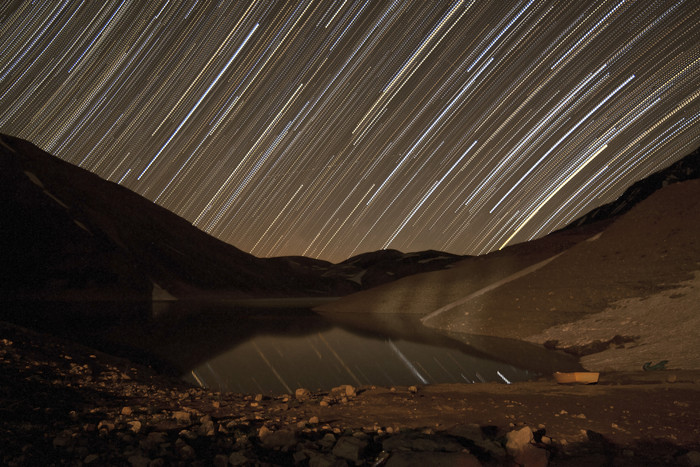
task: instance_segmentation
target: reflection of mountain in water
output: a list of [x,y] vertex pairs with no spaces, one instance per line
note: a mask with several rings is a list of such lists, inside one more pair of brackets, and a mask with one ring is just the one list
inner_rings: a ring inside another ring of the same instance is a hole
[[[60,334],[109,352],[153,364],[179,374],[196,375],[205,385],[218,390],[284,393],[302,387],[327,389],[342,384],[365,385],[406,385],[444,382],[515,381],[530,379],[538,372],[547,372],[554,368],[578,368],[572,359],[526,344],[529,358],[514,363],[509,357],[522,357],[523,349],[508,348],[499,343],[495,358],[462,343],[425,328],[411,318],[396,316],[371,317],[364,314],[344,314],[342,323],[302,308],[290,309],[245,308],[190,302],[157,303],[157,312],[145,311],[151,304],[99,303],[68,303],[34,304],[18,304],[12,313],[16,322]],[[93,312],[98,306],[102,311],[101,319]]]

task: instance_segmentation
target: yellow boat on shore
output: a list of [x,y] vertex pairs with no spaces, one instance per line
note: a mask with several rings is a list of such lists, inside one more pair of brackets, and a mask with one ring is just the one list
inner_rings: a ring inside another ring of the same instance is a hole
[[599,378],[599,372],[555,372],[554,375],[556,381],[561,384],[594,384],[598,382]]

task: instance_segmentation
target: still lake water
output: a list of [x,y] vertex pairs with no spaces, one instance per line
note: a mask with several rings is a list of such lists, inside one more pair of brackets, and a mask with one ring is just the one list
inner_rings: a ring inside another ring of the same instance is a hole
[[[476,336],[447,336],[424,327],[413,316],[352,313],[324,316],[302,308],[261,308],[199,303],[159,302],[152,305],[118,304],[82,304],[71,307],[65,304],[57,311],[56,305],[52,305],[52,312],[37,311],[34,326],[61,333],[111,352],[138,359],[151,358],[180,373],[187,381],[219,391],[274,394],[293,393],[296,388],[327,389],[343,384],[361,385],[402,386],[441,383],[516,382],[531,379],[550,370],[577,367],[573,359],[528,344]],[[27,307],[22,307],[23,321],[31,316]]]

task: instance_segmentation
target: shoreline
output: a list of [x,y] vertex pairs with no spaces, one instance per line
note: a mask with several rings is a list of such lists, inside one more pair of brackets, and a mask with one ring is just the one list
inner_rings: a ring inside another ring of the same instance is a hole
[[676,371],[604,373],[596,386],[563,386],[546,379],[509,385],[496,383],[443,384],[414,387],[345,387],[319,392],[302,391],[274,396],[222,393],[196,388],[144,366],[68,341],[0,321],[0,367],[2,371],[0,436],[4,444],[3,462],[9,465],[56,463],[158,465],[200,462],[216,465],[266,463],[273,465],[318,465],[322,461],[361,465],[385,456],[386,465],[396,465],[408,459],[473,462],[465,465],[504,465],[521,455],[507,446],[514,433],[533,433],[522,448],[553,465],[575,465],[584,459],[615,460],[616,465],[680,463],[700,452],[700,422],[695,416],[700,410],[700,372]]

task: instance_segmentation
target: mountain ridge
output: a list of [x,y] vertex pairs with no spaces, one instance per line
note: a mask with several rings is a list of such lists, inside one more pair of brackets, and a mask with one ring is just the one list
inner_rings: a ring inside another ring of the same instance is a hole
[[410,274],[440,268],[462,257],[436,252],[403,253],[384,251],[361,254],[337,264],[308,257],[258,258],[199,230],[184,219],[118,184],[104,180],[88,171],[70,164],[43,151],[28,141],[0,134],[0,200],[6,207],[0,229],[0,244],[5,252],[0,272],[0,299],[113,299],[148,300],[169,295],[179,299],[212,300],[288,297],[324,297],[344,295]]

